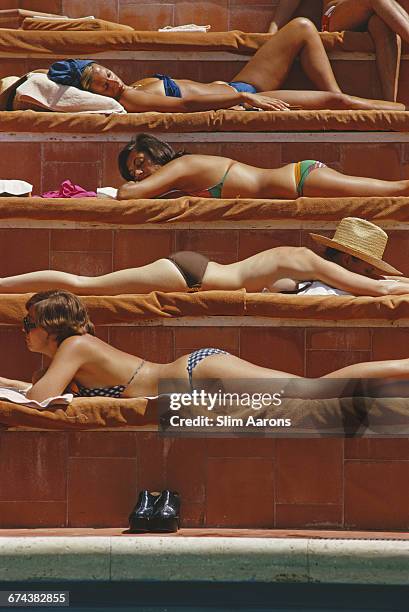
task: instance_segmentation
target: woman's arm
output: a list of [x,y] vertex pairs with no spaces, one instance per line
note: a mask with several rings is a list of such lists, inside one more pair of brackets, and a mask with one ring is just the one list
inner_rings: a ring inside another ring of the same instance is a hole
[[[162,196],[170,192],[177,191],[182,192],[181,180],[186,179],[187,174],[186,169],[188,161],[183,158],[179,158],[170,162],[149,176],[138,182],[132,181],[125,183],[118,190],[116,199],[121,200],[151,198]],[[183,194],[179,193],[172,197],[178,197]]]
[[274,18],[269,27],[269,32],[274,34],[289,21],[300,4],[302,0],[280,0],[275,13]]
[[[284,276],[293,276],[300,280],[318,280],[333,287],[346,291],[354,295],[358,295],[378,297],[386,295],[401,295],[409,293],[409,284],[404,282],[396,281],[372,279],[352,272],[335,263],[326,260],[307,248],[303,248],[288,254],[288,258],[281,264],[280,269]],[[282,270],[281,265],[286,269]]]
[[50,397],[61,395],[74,378],[78,370],[84,363],[86,359],[86,353],[81,337],[76,336],[65,340],[57,350],[46,372],[32,387],[27,393],[26,397],[40,402]]
[[210,110],[227,109],[240,104],[247,104],[263,110],[288,110],[289,105],[284,102],[258,94],[253,94],[245,92],[238,92],[232,91],[225,94],[215,94],[195,96],[187,96],[183,98],[176,98],[163,96],[140,91],[128,86],[118,100],[128,112],[174,112],[178,113],[191,112],[197,112]]

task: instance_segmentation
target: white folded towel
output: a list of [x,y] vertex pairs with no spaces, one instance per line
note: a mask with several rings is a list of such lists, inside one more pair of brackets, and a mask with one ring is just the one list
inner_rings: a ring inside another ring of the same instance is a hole
[[331,295],[335,296],[352,295],[349,293],[344,291],[330,286],[325,284],[320,281],[315,281],[311,284],[305,283],[305,289],[300,291],[297,295],[306,295],[331,296]]
[[68,405],[73,399],[73,394],[68,393],[58,396],[48,398],[40,402],[26,398],[24,392],[5,387],[0,387],[0,399],[28,407],[42,410],[46,409],[51,405]]
[[75,87],[57,84],[50,80],[45,73],[31,73],[25,82],[17,88],[13,106],[13,110],[24,110],[28,107],[38,107],[53,111],[71,113],[100,113],[104,114],[121,113],[126,113],[124,107],[118,102],[115,99],[79,89]]
[[210,25],[185,24],[186,25],[172,26],[166,26],[157,30],[160,32],[206,32],[211,29]]
[[116,199],[117,195],[118,189],[110,187],[100,187],[102,188],[97,188],[97,197],[100,198],[105,198]]

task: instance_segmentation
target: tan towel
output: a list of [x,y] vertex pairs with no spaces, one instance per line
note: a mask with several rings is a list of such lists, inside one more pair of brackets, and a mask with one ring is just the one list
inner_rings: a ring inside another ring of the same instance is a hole
[[78,89],[74,87],[56,84],[48,78],[46,74],[32,73],[24,83],[18,87],[14,101],[13,110],[26,110],[30,108],[36,107],[40,110],[44,109],[66,113],[101,113],[105,114],[120,113],[127,113],[122,105],[114,99]]
[[21,26],[23,30],[52,31],[123,31],[134,32],[133,28],[129,26],[100,19],[90,18],[91,17],[74,19],[59,17],[48,18],[44,17],[42,19],[34,18],[25,18]]

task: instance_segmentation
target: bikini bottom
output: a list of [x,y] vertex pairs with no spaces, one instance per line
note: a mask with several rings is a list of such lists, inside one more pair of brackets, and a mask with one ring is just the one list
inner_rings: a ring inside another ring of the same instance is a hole
[[234,81],[232,82],[228,82],[228,86],[229,85],[235,89],[238,93],[243,92],[253,93],[257,93],[256,89],[253,85],[246,83],[238,81]]
[[300,162],[296,162],[294,168],[296,187],[299,198],[303,196],[304,185],[305,181],[311,172],[319,168],[323,168],[327,167],[324,163],[314,160],[305,160]]
[[209,262],[209,258],[199,253],[190,251],[181,251],[170,254],[167,258],[173,263],[183,276],[189,288],[200,288]]
[[209,356],[219,354],[226,354],[226,355],[230,354],[223,350],[214,348],[203,348],[193,352],[189,354],[188,358],[187,369],[189,380],[191,390],[193,390],[193,382],[192,378],[195,367],[204,359]]

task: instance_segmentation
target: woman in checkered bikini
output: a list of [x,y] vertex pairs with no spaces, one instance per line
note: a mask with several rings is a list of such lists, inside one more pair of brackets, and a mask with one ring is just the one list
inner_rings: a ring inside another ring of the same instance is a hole
[[[50,361],[48,368],[34,375],[32,386],[25,382],[0,378],[0,385],[26,390],[27,398],[39,401],[70,391],[78,396],[93,397],[141,397],[157,395],[160,381],[164,379],[169,380],[186,381],[186,391],[197,389],[208,389],[206,381],[216,382],[222,390],[244,392],[250,379],[300,378],[296,375],[255,365],[217,348],[203,348],[183,356],[170,363],[161,364],[151,362],[113,347],[94,336],[94,327],[81,300],[69,292],[55,290],[33,295],[26,304],[27,314],[22,323],[29,351],[47,356]],[[409,359],[356,364],[328,374],[322,378],[407,378],[409,373]]]

